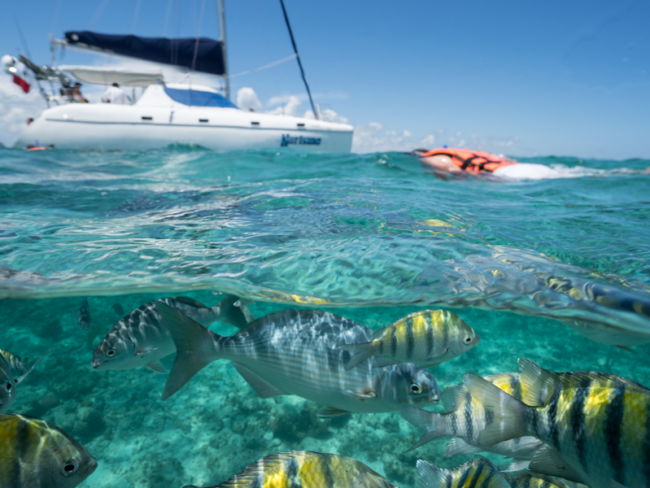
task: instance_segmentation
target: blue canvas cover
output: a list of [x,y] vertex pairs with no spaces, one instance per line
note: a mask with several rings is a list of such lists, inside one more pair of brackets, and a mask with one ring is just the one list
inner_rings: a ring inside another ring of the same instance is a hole
[[[68,44],[101,49],[117,54],[160,63],[186,67],[197,71],[219,75],[223,75],[225,71],[223,59],[222,42],[203,37],[198,39],[198,51],[196,38],[181,38],[177,39],[141,37],[133,35],[118,35],[104,34],[88,31],[69,31],[64,34]],[[194,59],[196,49],[196,61]]]
[[191,106],[219,107],[224,108],[238,108],[231,101],[221,95],[216,93],[197,90],[185,89],[178,89],[165,87],[164,90],[167,95],[173,100],[178,103]]

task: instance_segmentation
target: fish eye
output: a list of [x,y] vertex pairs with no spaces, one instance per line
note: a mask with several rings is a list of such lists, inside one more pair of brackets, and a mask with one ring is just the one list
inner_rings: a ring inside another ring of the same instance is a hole
[[13,386],[11,382],[7,380],[5,380],[5,387],[8,392],[11,392]]
[[61,470],[61,474],[64,476],[68,476],[76,472],[78,468],[78,464],[76,461],[72,460],[68,460],[62,464]]
[[423,390],[421,384],[416,382],[415,382],[411,384],[410,383],[409,388],[410,392],[414,394],[421,394]]
[[467,336],[466,338],[465,336],[464,343],[466,344],[470,344],[472,342],[473,338],[471,336]]
[[116,353],[116,351],[115,350],[111,348],[106,351],[106,355],[109,357],[113,357]]

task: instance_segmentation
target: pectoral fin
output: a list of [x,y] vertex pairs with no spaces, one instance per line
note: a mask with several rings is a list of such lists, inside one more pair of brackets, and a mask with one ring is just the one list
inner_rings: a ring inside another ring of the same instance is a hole
[[141,356],[143,356],[152,352],[156,351],[159,348],[152,348],[148,349],[137,349],[134,351],[134,355],[138,357]]
[[376,391],[370,388],[366,388],[365,390],[359,391],[346,390],[346,393],[350,395],[364,400],[374,398],[378,397]]
[[43,359],[49,355],[52,349],[50,349],[50,350],[33,364],[25,373],[18,378],[15,379],[15,383],[18,384],[22,382],[34,369]]
[[146,367],[153,371],[157,373],[163,374],[168,373],[166,369],[160,361],[156,361],[146,365]]
[[317,412],[317,416],[323,418],[328,417],[332,417],[350,414],[351,412],[339,409],[332,407],[321,407]]
[[529,469],[534,472],[551,476],[559,477],[579,483],[586,483],[579,474],[570,466],[566,462],[555,449],[546,445],[536,452],[530,464]]
[[261,398],[269,398],[286,394],[269,383],[241,364],[235,362],[231,362],[235,368],[244,379],[255,391]]

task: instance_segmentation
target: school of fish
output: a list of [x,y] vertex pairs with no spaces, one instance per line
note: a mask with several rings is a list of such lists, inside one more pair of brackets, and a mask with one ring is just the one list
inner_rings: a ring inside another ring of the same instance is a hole
[[[229,295],[213,308],[185,296],[168,297],[146,303],[127,314],[118,302],[112,308],[120,319],[94,350],[90,364],[97,372],[145,367],[162,374],[168,372],[159,360],[176,352],[161,398],[168,399],[213,361],[227,360],[262,399],[294,394],[319,405],[319,417],[395,412],[425,432],[409,451],[441,437],[450,437],[444,456],[489,452],[511,458],[510,464],[500,467],[480,456],[452,470],[442,469],[422,459],[416,462],[418,488],[573,488],[577,486],[597,488],[650,488],[650,389],[628,379],[602,372],[551,372],[526,359],[519,359],[519,371],[498,373],[483,377],[467,372],[460,383],[440,390],[434,374],[427,369],[458,358],[481,343],[479,336],[460,316],[445,310],[418,311],[375,331],[344,317],[320,310],[283,310],[254,319],[245,300]],[[32,365],[11,352],[0,349],[0,488],[72,488],[86,480],[97,469],[97,459],[58,426],[16,413],[18,387],[50,351]],[[397,486],[359,461],[345,456],[307,451],[288,451],[269,455],[248,466],[243,472],[211,488],[389,488]],[[88,332],[92,316],[88,299],[82,300],[77,323]],[[215,321],[238,327],[236,334],[224,337],[207,329]],[[424,408],[441,402],[443,412],[433,412]]]

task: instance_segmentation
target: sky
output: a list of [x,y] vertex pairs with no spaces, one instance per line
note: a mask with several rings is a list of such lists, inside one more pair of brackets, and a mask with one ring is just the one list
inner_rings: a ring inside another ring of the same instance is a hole
[[[588,1],[485,0],[481,1],[284,0],[310,88],[326,119],[350,123],[355,127],[354,152],[401,151],[445,145],[480,149],[515,156],[570,156],[607,159],[650,158],[650,28],[650,0]],[[0,55],[25,52],[17,24],[21,29],[32,59],[39,64],[50,63],[49,33],[60,39],[68,29],[158,37],[220,37],[215,0],[27,0],[20,2],[0,1]],[[233,75],[282,60],[293,52],[278,0],[226,0],[229,71]],[[274,67],[231,79],[231,98],[245,108],[303,116],[311,112],[295,58]],[[36,92],[25,96],[5,73],[0,73],[0,142],[10,144],[27,117],[36,115],[45,107]],[[116,61],[67,50],[58,63],[100,65]],[[97,100],[104,88],[85,85],[90,100]]]

